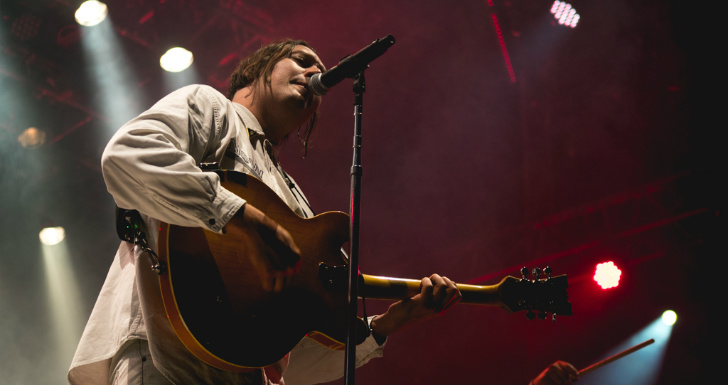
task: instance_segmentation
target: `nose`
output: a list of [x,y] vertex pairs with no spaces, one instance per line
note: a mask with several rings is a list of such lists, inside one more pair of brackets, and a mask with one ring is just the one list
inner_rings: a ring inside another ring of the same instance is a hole
[[314,74],[318,73],[322,73],[321,69],[317,66],[316,65],[312,65],[306,68],[305,69],[304,76],[308,78],[312,77]]

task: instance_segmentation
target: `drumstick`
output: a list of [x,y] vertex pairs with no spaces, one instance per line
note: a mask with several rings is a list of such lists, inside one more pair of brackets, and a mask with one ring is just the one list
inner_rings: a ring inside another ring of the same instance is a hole
[[654,343],[654,339],[650,339],[630,348],[623,351],[603,360],[596,363],[588,367],[581,370],[576,374],[580,376],[603,366],[625,356],[653,343]]

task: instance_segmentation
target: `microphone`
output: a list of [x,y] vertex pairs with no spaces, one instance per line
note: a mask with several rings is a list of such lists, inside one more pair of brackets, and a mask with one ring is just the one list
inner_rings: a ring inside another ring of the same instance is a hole
[[395,41],[393,35],[387,35],[386,37],[376,40],[355,54],[344,57],[337,65],[322,73],[318,73],[313,75],[309,82],[308,87],[311,92],[316,95],[325,95],[329,89],[340,82],[345,78],[349,78],[353,77],[368,67],[368,64],[386,52],[387,49],[393,45]]

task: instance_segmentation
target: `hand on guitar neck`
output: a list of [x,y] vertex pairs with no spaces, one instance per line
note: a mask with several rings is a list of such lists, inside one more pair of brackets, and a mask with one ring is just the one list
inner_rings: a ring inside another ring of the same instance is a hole
[[573,383],[578,380],[578,370],[570,363],[563,361],[556,361],[545,369],[535,378],[531,381],[529,385],[568,385]]
[[[300,269],[300,250],[287,230],[250,203],[246,203],[226,226],[226,232],[254,246],[258,252],[246,253],[244,258],[249,258],[261,280],[264,289],[268,291],[281,292]],[[446,277],[434,274],[421,280],[421,292],[412,297],[393,303],[384,314],[375,317],[371,324],[372,331],[381,336],[386,337],[405,326],[440,315],[459,302],[462,296],[455,283]]]
[[[300,269],[300,250],[287,230],[250,203],[246,203],[226,226],[226,232],[240,239],[245,239],[247,244],[252,245],[259,251],[245,254],[255,268],[266,291],[281,292]],[[375,317],[371,324],[372,331],[381,336],[386,337],[405,326],[440,315],[458,302],[462,296],[455,283],[446,277],[435,274],[421,279],[421,292],[410,298],[393,303],[384,314]]]
[[289,232],[275,221],[247,202],[224,227],[226,232],[242,240],[254,248],[253,252],[245,253],[244,258],[249,258],[261,280],[264,289],[268,291],[280,292],[300,269],[300,251]]
[[434,274],[422,279],[420,293],[406,299],[398,301],[392,304],[385,313],[374,318],[371,323],[371,329],[375,334],[386,337],[405,326],[440,315],[460,301],[462,295],[455,283],[446,277]]

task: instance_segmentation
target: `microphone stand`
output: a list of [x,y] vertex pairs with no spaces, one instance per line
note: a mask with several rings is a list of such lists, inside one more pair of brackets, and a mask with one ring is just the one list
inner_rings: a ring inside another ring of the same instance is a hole
[[363,107],[363,94],[365,90],[365,83],[364,70],[353,77],[354,107],[353,163],[351,169],[350,216],[350,239],[349,262],[349,287],[347,317],[347,335],[345,355],[345,377],[347,385],[354,385],[356,358],[356,343],[358,286],[359,280],[358,253],[359,242],[360,200],[362,170],[361,159],[362,132],[361,127]]

